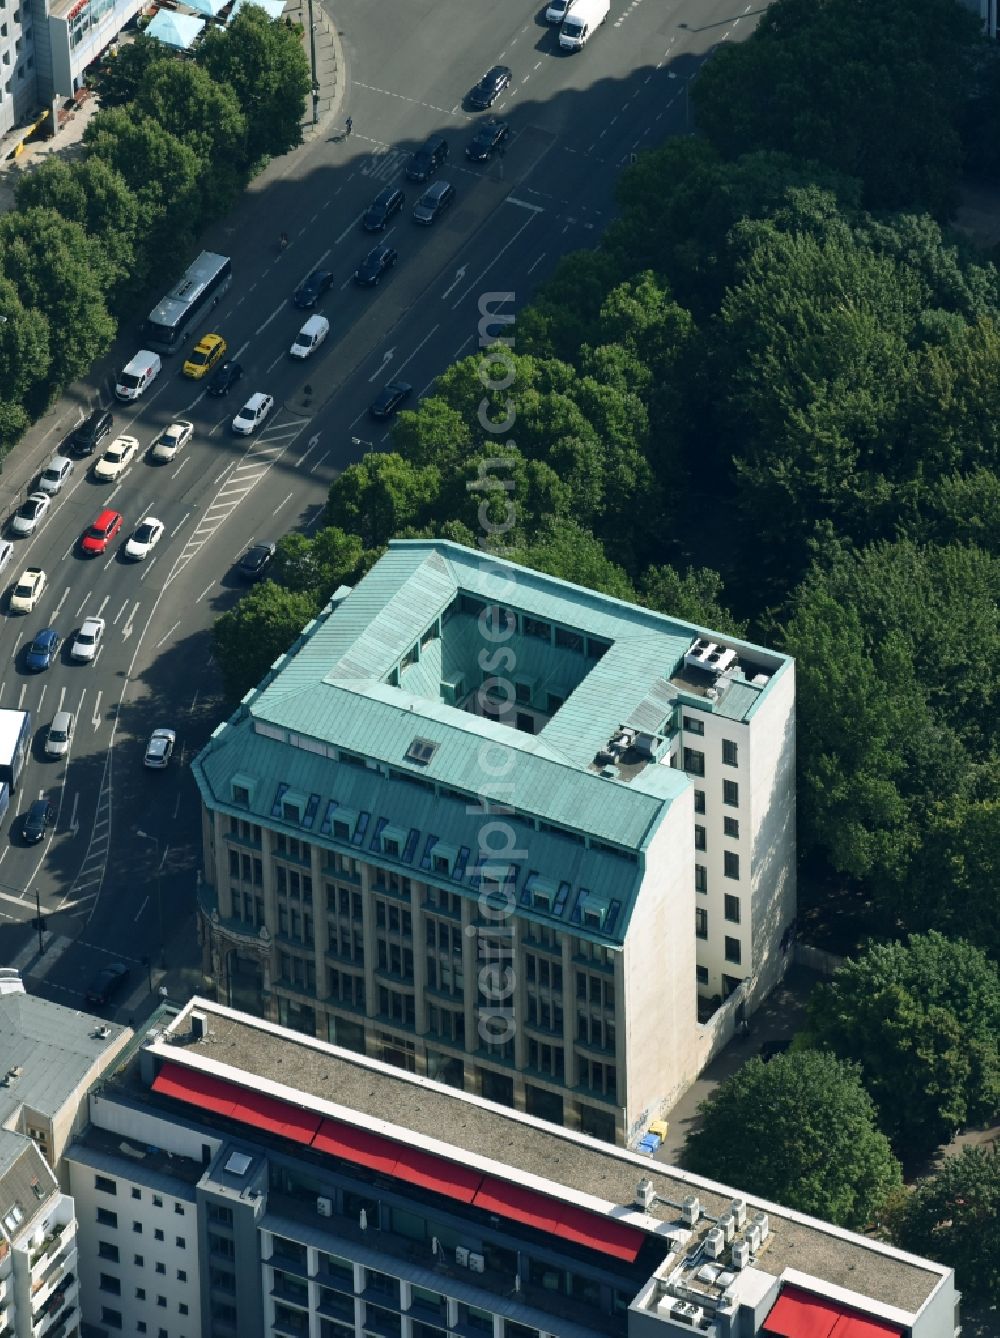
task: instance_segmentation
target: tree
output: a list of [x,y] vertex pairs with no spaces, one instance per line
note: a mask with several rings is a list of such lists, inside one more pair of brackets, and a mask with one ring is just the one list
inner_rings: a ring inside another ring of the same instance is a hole
[[700,1125],[688,1136],[681,1159],[685,1168],[840,1225],[857,1229],[866,1225],[901,1181],[901,1171],[885,1136],[876,1128],[874,1107],[854,1068],[828,1054],[805,1051],[777,1056],[766,1065],[758,1058],[751,1059],[702,1103]]
[[723,582],[719,573],[707,568],[694,569],[689,567],[683,575],[670,565],[647,568],[639,584],[639,597],[646,606],[677,619],[692,622],[701,627],[740,638],[747,636],[746,624],[736,620],[720,600],[723,593]]
[[903,1198],[891,1218],[891,1229],[896,1245],[954,1268],[964,1298],[994,1301],[1000,1294],[1000,1155],[988,1149],[966,1147],[959,1155],[946,1158],[940,1170],[920,1183],[912,1193]]
[[213,629],[213,651],[221,672],[227,698],[236,702],[264,678],[274,661],[290,648],[304,627],[318,612],[318,603],[309,593],[285,590],[269,580],[256,586],[232,609],[216,620]]
[[270,19],[261,7],[247,4],[224,29],[213,28],[204,36],[194,59],[217,83],[231,86],[247,121],[247,161],[259,165],[264,159],[284,154],[302,142],[301,126],[305,103],[311,89],[309,65],[301,40],[301,29]]
[[358,537],[333,526],[322,529],[312,538],[293,531],[279,540],[270,578],[287,590],[311,594],[319,605],[325,604],[338,585],[353,582],[362,562],[364,550]]
[[901,1154],[926,1153],[969,1123],[990,1119],[1000,1110],[1000,974],[979,949],[935,932],[911,937],[908,943],[871,944],[859,958],[845,962],[828,985],[818,987],[808,1005],[813,1042],[843,1059],[858,1063],[866,1088],[879,1110],[880,1124]]
[[0,440],[8,446],[16,439],[8,435],[24,415],[10,414],[11,410],[32,398],[36,389],[47,384],[50,374],[49,332],[46,316],[35,307],[22,305],[15,284],[5,277],[0,277],[0,310],[5,318],[0,325],[0,398],[8,407],[6,430],[0,431]]
[[373,453],[346,469],[331,485],[326,513],[328,523],[358,537],[366,549],[383,545],[405,528],[423,523],[433,507],[440,490],[440,475],[434,466],[415,467],[396,453]]
[[625,571],[608,558],[599,540],[570,518],[552,519],[546,521],[531,537],[509,549],[501,547],[501,555],[510,560],[574,583],[628,601],[635,600],[635,592]]
[[133,40],[123,45],[98,69],[94,82],[94,88],[102,109],[124,107],[136,101],[155,65],[178,64],[177,58],[165,51],[162,43],[139,31]]

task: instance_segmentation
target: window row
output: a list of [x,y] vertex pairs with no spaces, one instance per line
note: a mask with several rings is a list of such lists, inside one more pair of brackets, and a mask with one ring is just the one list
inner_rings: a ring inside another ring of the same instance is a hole
[[[695,850],[706,852],[708,848],[708,839],[707,828],[703,825],[695,824]],[[739,820],[725,816],[723,833],[725,837],[732,839],[739,839]]]
[[[734,767],[738,766],[738,745],[736,741],[723,738],[722,743],[722,764]],[[692,735],[703,736],[705,731],[705,725],[702,719],[692,716],[683,716],[683,727],[686,732]]]
[[[739,939],[727,935],[724,940],[724,953],[726,961],[737,964],[741,964],[741,944]],[[708,936],[708,911],[698,907],[695,912],[696,918],[696,938],[706,940]],[[738,903],[736,909],[736,920],[738,923]],[[733,919],[728,913],[726,919]],[[727,900],[736,901],[735,897]]]

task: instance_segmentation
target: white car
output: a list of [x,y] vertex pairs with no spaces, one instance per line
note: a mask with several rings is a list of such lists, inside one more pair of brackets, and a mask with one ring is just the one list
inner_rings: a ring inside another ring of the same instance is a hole
[[176,741],[176,734],[174,730],[167,728],[159,728],[153,731],[146,748],[144,759],[144,766],[151,769],[161,769],[166,768],[170,760]]
[[14,514],[11,523],[11,533],[20,536],[27,536],[33,533],[44,517],[51,503],[51,498],[48,494],[41,492],[34,492],[29,495]]
[[18,581],[11,595],[10,606],[11,612],[18,612],[29,613],[35,608],[46,587],[47,579],[44,571],[39,568],[30,567],[25,569]]
[[54,495],[60,492],[73,470],[74,466],[73,460],[61,454],[55,454],[39,476],[37,485],[40,491]]
[[572,8],[574,0],[551,0],[545,12],[546,21],[552,24],[561,24]]
[[113,481],[118,479],[135,457],[139,449],[139,442],[135,437],[124,435],[115,439],[93,467],[94,478],[103,481]]
[[239,435],[250,435],[263,423],[274,407],[273,396],[261,393],[255,393],[247,402],[232,421],[232,431]]
[[83,662],[92,662],[95,658],[102,639],[105,627],[105,619],[98,617],[88,617],[84,621],[73,642],[70,649],[70,655],[72,659]]
[[165,463],[172,461],[190,439],[193,433],[193,424],[186,420],[179,420],[171,424],[161,432],[152,445],[150,456],[153,461]]
[[55,715],[48,731],[45,744],[45,754],[52,757],[63,756],[67,754],[73,737],[75,722],[73,714],[65,710],[59,710]]
[[140,561],[146,558],[159,541],[162,536],[164,528],[163,522],[152,516],[147,516],[139,524],[125,546],[125,557],[131,560]]

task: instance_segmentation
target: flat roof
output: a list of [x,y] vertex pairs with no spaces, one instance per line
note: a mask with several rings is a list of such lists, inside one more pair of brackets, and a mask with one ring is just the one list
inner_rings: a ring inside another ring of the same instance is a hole
[[[779,1277],[788,1268],[911,1315],[916,1313],[949,1274],[949,1269],[763,1200],[544,1122],[197,997],[184,1008],[167,1031],[153,1039],[149,1049],[169,1062],[230,1080],[372,1132],[404,1139],[411,1146],[485,1170],[641,1229],[669,1244],[669,1230],[681,1227],[680,1212],[658,1201],[646,1215],[633,1206],[639,1179],[651,1179],[658,1196],[679,1206],[689,1195],[697,1195],[706,1214],[717,1218],[736,1196],[746,1200],[748,1209],[767,1212],[771,1230],[757,1267]],[[195,1040],[189,1015],[195,1010],[208,1015],[207,1035]]]

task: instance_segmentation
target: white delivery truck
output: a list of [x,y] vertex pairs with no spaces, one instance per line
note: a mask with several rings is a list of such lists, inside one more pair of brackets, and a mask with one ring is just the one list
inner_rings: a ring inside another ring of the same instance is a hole
[[559,34],[559,43],[561,48],[567,50],[579,50],[607,17],[610,9],[610,0],[577,0],[563,21]]
[[149,350],[140,350],[123,369],[116,382],[115,391],[116,397],[121,401],[126,402],[138,399],[144,392],[159,373],[162,365],[158,354]]

